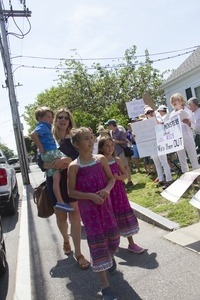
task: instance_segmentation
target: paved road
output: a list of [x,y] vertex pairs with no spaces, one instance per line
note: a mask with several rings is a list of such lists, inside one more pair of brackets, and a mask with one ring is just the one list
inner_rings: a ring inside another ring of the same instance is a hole
[[17,173],[17,179],[19,183],[19,190],[20,196],[17,202],[18,209],[16,214],[13,216],[6,216],[4,213],[3,208],[0,212],[1,212],[5,243],[6,245],[6,249],[8,265],[7,271],[5,275],[6,276],[1,277],[0,280],[0,299],[2,300],[6,299],[7,300],[13,300],[13,296],[15,291],[15,285],[16,273],[17,261],[19,241],[19,231],[21,207],[21,198],[23,186],[22,184],[21,173]]
[[[110,282],[115,291],[118,296],[118,300],[181,300],[200,300],[200,258],[198,254],[176,244],[172,243],[163,237],[169,232],[147,223],[140,221],[140,232],[135,237],[136,242],[147,249],[144,254],[136,255],[127,251],[127,241],[122,237],[119,251],[116,256],[118,267],[118,271],[113,276],[109,276]],[[53,299],[66,300],[89,300],[102,299],[96,294],[100,289],[98,278],[90,269],[83,271],[79,269],[72,255],[66,257],[62,251],[62,239],[59,233],[53,216],[48,219],[42,219],[37,216],[36,206],[33,202],[32,193],[32,189],[43,180],[43,175],[36,165],[32,165],[30,176],[31,186],[27,186],[27,210],[29,230],[30,255],[31,296],[32,300],[48,300]],[[26,291],[22,296],[18,295],[19,300],[27,300],[24,295],[29,294],[26,283],[28,276],[28,272],[24,274],[24,286],[21,287]],[[87,257],[89,257],[87,244],[83,227],[82,242],[83,254]],[[27,270],[27,266],[22,266],[21,270],[23,274],[23,267]],[[22,257],[26,257],[26,253],[22,253]],[[24,227],[25,223],[20,225]],[[22,283],[17,280],[18,284]]]

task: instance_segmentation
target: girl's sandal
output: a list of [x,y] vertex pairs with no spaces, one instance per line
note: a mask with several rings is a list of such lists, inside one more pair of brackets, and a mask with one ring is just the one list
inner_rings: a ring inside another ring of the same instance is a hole
[[72,251],[71,248],[69,241],[68,242],[64,242],[63,247],[63,248],[65,255],[69,255],[71,252]]
[[81,253],[80,255],[74,258],[77,260],[79,267],[83,270],[85,270],[89,268],[90,266],[90,264],[85,258]]

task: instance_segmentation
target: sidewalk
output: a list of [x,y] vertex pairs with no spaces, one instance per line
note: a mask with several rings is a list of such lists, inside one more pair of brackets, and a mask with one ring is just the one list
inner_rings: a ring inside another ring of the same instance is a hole
[[[198,255],[195,255],[194,251],[199,253],[200,243],[199,235],[200,229],[200,223],[199,223],[180,229],[178,224],[170,221],[154,213],[149,210],[131,202],[133,208],[139,219],[140,229],[139,234],[134,236],[134,241],[146,249],[143,255],[136,255],[127,251],[127,240],[122,237],[119,251],[116,255],[116,259],[118,266],[118,271],[116,275],[109,278],[112,286],[115,287],[119,300],[154,300],[161,299],[166,300],[173,299],[175,300],[200,299],[199,284],[200,277],[199,272],[200,263]],[[60,300],[68,299],[71,300],[92,300],[96,299],[96,292],[99,287],[99,282],[90,269],[81,273],[74,261],[73,255],[67,257],[63,255],[62,246],[62,241],[55,222],[55,218],[43,219],[37,217],[36,205],[33,203],[32,194],[32,189],[42,181],[43,177],[37,168],[30,175],[30,180],[31,184],[25,188],[22,204],[22,214],[29,214],[29,230],[25,227],[21,233],[26,236],[20,238],[20,242],[25,242],[25,239],[29,240],[31,261],[34,256],[33,262],[30,261],[30,266],[29,271],[24,269],[24,264],[28,264],[29,254],[21,250],[21,264],[18,265],[18,272],[16,280],[16,288],[15,300],[40,299],[47,299],[52,300],[58,297],[58,290]],[[86,239],[84,234],[81,241],[83,253],[85,257],[89,257],[89,253]],[[28,225],[21,222],[27,222],[21,215],[20,226],[28,226]],[[28,208],[26,203],[28,200]],[[187,279],[191,277],[191,281]]]
[[184,228],[179,229],[164,236],[164,238],[172,242],[180,245],[190,250],[198,253],[199,255],[200,253],[200,222],[197,223]]

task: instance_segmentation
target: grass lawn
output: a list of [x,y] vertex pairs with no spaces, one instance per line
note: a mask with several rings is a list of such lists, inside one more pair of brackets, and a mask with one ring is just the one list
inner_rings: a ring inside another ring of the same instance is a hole
[[[176,222],[181,226],[179,227],[184,227],[200,221],[200,216],[197,209],[190,205],[189,201],[192,197],[199,189],[194,190],[194,187],[190,187],[182,196],[177,203],[173,203],[167,200],[160,195],[162,188],[157,188],[155,183],[152,181],[155,179],[156,175],[153,177],[147,176],[144,168],[141,168],[141,172],[139,173],[132,174],[132,180],[134,184],[134,188],[127,189],[127,193],[129,200],[149,209],[154,212],[162,216],[167,218],[172,221]],[[176,179],[176,175],[173,175],[174,179]]]

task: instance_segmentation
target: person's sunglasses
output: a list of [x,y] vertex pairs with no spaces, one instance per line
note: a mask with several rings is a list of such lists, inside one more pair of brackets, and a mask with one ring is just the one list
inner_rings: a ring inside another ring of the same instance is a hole
[[146,115],[147,114],[153,114],[155,112],[153,111],[147,111]]
[[57,118],[60,120],[64,119],[65,120],[70,120],[69,116],[58,116]]

